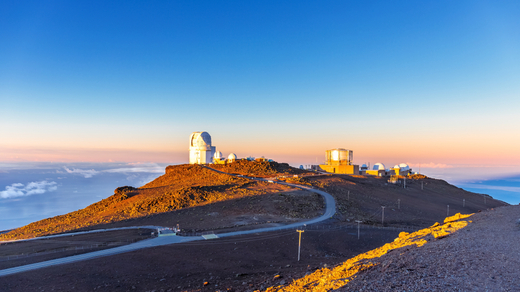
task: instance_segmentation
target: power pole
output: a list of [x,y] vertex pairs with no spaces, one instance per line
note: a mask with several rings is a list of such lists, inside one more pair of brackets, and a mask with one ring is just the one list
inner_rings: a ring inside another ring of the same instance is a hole
[[300,257],[301,241],[301,234],[305,231],[303,230],[296,230],[299,234],[299,239],[298,254],[298,261],[300,261]]
[[400,199],[398,199],[398,209],[400,209]]
[[463,207],[465,207],[465,199],[463,199]]
[[384,225],[384,210],[386,206],[381,206],[382,208],[382,225]]
[[423,181],[421,181],[421,190],[423,190]]
[[348,191],[348,201],[350,196],[350,191]]
[[360,238],[360,223],[362,223],[362,221],[358,220],[354,221],[358,223],[358,241]]
[[447,205],[447,218],[449,215],[449,205]]

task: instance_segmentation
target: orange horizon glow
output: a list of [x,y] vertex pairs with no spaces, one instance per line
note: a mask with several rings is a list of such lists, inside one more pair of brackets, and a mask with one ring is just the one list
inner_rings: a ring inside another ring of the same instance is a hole
[[[145,162],[168,163],[188,163],[188,149],[156,150],[152,150],[96,148],[46,148],[40,149],[4,147],[0,149],[0,162]],[[402,162],[407,163],[414,168],[447,168],[459,165],[520,166],[520,158],[512,156],[502,152],[485,158],[479,151],[465,151],[453,149],[442,149],[446,152],[429,152],[422,149],[417,150],[411,149],[402,149],[390,147],[379,149],[370,144],[358,151],[352,147],[343,147],[354,151],[354,163],[358,164],[383,162],[387,168]],[[263,156],[279,162],[284,162],[295,164],[321,164],[325,159],[325,150],[339,147],[343,145],[336,145],[329,147],[310,147],[298,153],[294,151],[288,151],[287,147],[281,147],[275,150],[265,147],[252,147],[246,151],[240,151],[243,145],[234,145],[240,149],[229,150],[229,146],[220,148],[217,144],[217,150],[226,155],[232,152],[243,158],[251,156],[256,157]]]

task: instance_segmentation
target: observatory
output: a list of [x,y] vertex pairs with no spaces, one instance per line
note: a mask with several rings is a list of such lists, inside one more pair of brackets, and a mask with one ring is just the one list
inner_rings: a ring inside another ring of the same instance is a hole
[[[189,159],[189,164],[205,164],[212,163],[215,154],[216,148],[211,145],[211,137],[208,132],[202,131],[204,132],[193,132],[190,136]],[[219,156],[221,155],[219,152]]]
[[380,163],[375,163],[372,170],[366,170],[366,174],[371,175],[378,176],[382,176],[386,175],[386,170],[384,164]]
[[390,169],[392,170],[394,175],[398,175],[405,176],[411,174],[412,171],[408,164],[404,163],[400,163],[402,164],[396,165],[392,168]]
[[230,154],[229,155],[227,159],[227,161],[231,163],[231,162],[235,162],[233,161],[237,160],[237,158],[236,154],[232,153]]
[[359,165],[352,165],[353,159],[353,151],[341,148],[335,148],[337,149],[326,150],[326,160],[325,164],[319,166],[320,169],[327,172],[345,174],[359,174]]

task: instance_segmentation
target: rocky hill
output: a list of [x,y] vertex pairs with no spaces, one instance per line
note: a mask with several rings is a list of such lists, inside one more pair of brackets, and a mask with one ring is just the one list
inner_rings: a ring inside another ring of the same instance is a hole
[[[0,285],[10,291],[60,290],[93,291],[243,291],[270,290],[303,291],[318,287],[316,291],[323,291],[318,283],[336,283],[335,288],[346,290],[377,291],[407,290],[421,291],[470,290],[486,286],[492,291],[508,282],[510,292],[516,290],[515,273],[509,272],[505,276],[485,270],[488,261],[499,271],[513,270],[512,266],[517,265],[517,258],[509,257],[511,238],[502,235],[517,236],[516,225],[510,222],[518,210],[488,196],[465,191],[444,181],[422,176],[410,176],[394,184],[388,178],[354,175],[322,175],[291,168],[286,165],[263,162],[240,162],[213,168],[241,174],[266,177],[319,188],[333,195],[337,203],[337,213],[330,219],[317,225],[306,226],[302,238],[301,261],[296,260],[298,233],[294,230],[254,234],[152,248],[4,277],[0,278]],[[292,188],[219,173],[197,165],[168,166],[164,175],[140,188],[126,187],[117,188],[113,196],[78,211],[33,223],[4,235],[3,239],[30,237],[42,234],[90,228],[149,225],[172,226],[176,224],[189,231],[211,230],[217,233],[226,230],[248,229],[292,222],[319,216],[324,204],[318,195]],[[475,265],[482,265],[476,271],[490,277],[475,280],[476,286],[461,286],[465,279],[477,277],[472,271]],[[459,218],[442,225],[445,217],[456,213],[476,214],[468,218]],[[362,220],[360,239],[356,233],[356,220]],[[444,273],[440,268],[444,258],[449,269]],[[487,250],[487,246],[508,252],[503,253]],[[473,249],[479,253],[475,260],[471,258]],[[463,221],[469,222],[466,228],[458,224]],[[491,224],[485,223],[492,218],[499,218]],[[412,243],[400,248],[401,243]],[[495,223],[501,227],[492,230]]]
[[[35,222],[25,226],[0,235],[0,240],[29,238],[75,230],[114,227],[129,225],[164,224],[164,217],[153,217],[153,216],[196,207],[200,208],[204,206],[227,201],[235,205],[237,200],[265,195],[280,194],[286,202],[278,209],[294,213],[299,213],[290,206],[300,199],[285,193],[294,189],[289,187],[281,186],[274,186],[270,184],[219,173],[197,165],[176,165],[166,167],[166,173],[153,181],[139,188],[127,186],[117,188],[112,196],[91,205],[81,210]],[[287,166],[280,168],[278,164],[270,163],[251,163],[249,168],[258,169],[257,173],[263,174],[267,173],[276,174],[279,167],[285,174]],[[232,169],[240,169],[244,163],[238,161],[236,166],[231,166]],[[314,197],[309,200],[322,206],[319,198]],[[171,226],[177,222],[166,221]],[[315,216],[317,212],[312,211],[310,216]],[[116,224],[125,221],[129,224]],[[182,221],[184,227],[188,221]],[[293,214],[298,218],[298,214]]]

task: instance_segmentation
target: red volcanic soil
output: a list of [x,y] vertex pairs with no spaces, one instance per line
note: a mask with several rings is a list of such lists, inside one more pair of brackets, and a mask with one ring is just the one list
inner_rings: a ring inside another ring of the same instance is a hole
[[229,173],[245,175],[259,177],[267,177],[281,175],[291,175],[312,174],[314,173],[306,170],[298,169],[290,166],[286,163],[269,162],[265,161],[258,161],[238,160],[234,162],[227,164],[215,164],[209,165],[209,167],[225,172]]
[[[244,205],[244,198],[249,198],[269,210],[254,209],[263,218],[259,221],[280,221],[287,217],[304,218],[316,215],[314,204],[321,206],[320,199],[315,196],[306,202],[296,203],[302,207],[294,209],[292,202],[305,200],[306,194],[298,193],[294,188],[261,182],[219,173],[197,165],[178,165],[166,167],[166,174],[139,188],[127,187],[116,188],[114,195],[80,210],[63,215],[42,220],[0,235],[0,240],[22,239],[77,230],[81,230],[147,224],[172,226],[172,224],[180,224],[189,228],[198,229],[200,224],[196,224],[180,219],[179,214],[185,215],[185,211],[176,213],[173,211],[184,210],[193,215],[199,216],[198,220],[213,219],[201,213],[202,207],[220,202],[230,202],[218,210],[207,210],[213,215],[230,213],[247,214],[252,212],[244,212],[243,208],[237,210],[238,205]],[[277,200],[263,195],[283,194],[281,203],[273,207],[269,206],[268,202]],[[235,225],[228,222],[218,225],[204,226],[208,228],[229,227]],[[309,206],[305,207],[308,202],[313,209],[307,210]],[[163,215],[174,212],[176,214]]]
[[251,291],[285,283],[322,267],[339,263],[355,255],[377,247],[398,237],[398,230],[363,229],[361,239],[357,239],[355,228],[341,229],[328,229],[331,225],[320,225],[327,230],[307,230],[302,235],[301,261],[297,262],[298,232],[291,230],[181,244],[147,249],[113,256],[47,268],[0,278],[0,287],[8,291],[168,291]]
[[[421,229],[443,220],[447,214],[447,205],[451,205],[449,213],[473,213],[507,204],[479,194],[470,193],[439,180],[418,176],[407,178],[407,188],[389,183],[387,178],[365,176],[309,174],[280,164],[240,161],[235,164],[212,166],[223,171],[260,176],[288,176],[287,181],[312,186],[326,191],[336,198],[337,213],[324,224],[309,227],[302,235],[301,261],[297,261],[298,233],[294,230],[249,235],[151,248],[123,254],[17,274],[0,278],[0,287],[7,291],[72,291],[251,291],[289,282],[326,265],[334,265],[363,252],[373,249],[393,240],[403,228]],[[323,200],[315,194],[279,185],[254,181],[218,173],[199,166],[182,165],[168,167],[165,175],[140,188],[118,188],[114,196],[74,213],[47,219],[46,225],[37,222],[10,234],[17,236],[31,236],[42,233],[35,227],[50,228],[69,216],[77,216],[66,228],[89,228],[146,225],[174,226],[178,224],[187,231],[213,230],[217,233],[227,230],[248,229],[279,223],[286,223],[318,216],[323,209]],[[361,240],[356,239],[355,219],[374,228],[362,228]],[[384,229],[380,229],[382,216],[381,206],[385,206]],[[65,229],[53,228],[54,232]]]

